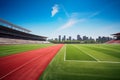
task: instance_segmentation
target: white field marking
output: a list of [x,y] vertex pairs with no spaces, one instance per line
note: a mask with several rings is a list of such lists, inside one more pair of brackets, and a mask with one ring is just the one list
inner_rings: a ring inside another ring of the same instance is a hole
[[67,61],[78,62],[97,62],[95,61],[87,61],[83,60],[85,61],[81,60],[65,60]]
[[88,61],[76,60],[66,60],[66,61],[79,62],[84,62],[97,63],[120,63],[120,62],[112,61],[97,61],[99,62],[95,61]]
[[77,62],[83,62],[96,63],[120,63],[120,62],[114,61],[99,61],[101,60],[97,61],[89,61],[85,60],[87,61],[83,60],[85,61],[79,60],[66,60],[66,44],[65,44],[64,57],[64,61],[68,61]]
[[120,63],[120,62],[112,61],[98,61],[101,63]]
[[66,43],[65,45],[64,56],[64,61],[66,61]]
[[[57,53],[54,57],[60,54],[57,54],[63,49],[65,48],[63,46]],[[50,63],[51,64],[55,59],[56,58],[53,58]],[[44,79],[43,78],[43,80],[44,80]]]
[[[1,80],[7,76],[13,73],[26,65],[35,60],[39,58],[40,57],[42,56],[36,56],[38,57],[36,57],[25,63],[11,71],[4,75],[5,76],[0,77],[0,80]],[[50,52],[49,50],[48,54]],[[43,56],[45,55],[41,55]]]
[[94,59],[98,62],[100,61],[100,60],[89,54],[84,51],[79,49],[78,47],[73,45],[74,47],[78,48],[78,49],[86,54]]

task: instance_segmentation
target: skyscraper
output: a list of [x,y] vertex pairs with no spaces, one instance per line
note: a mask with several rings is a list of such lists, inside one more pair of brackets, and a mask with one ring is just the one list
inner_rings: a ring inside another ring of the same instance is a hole
[[88,40],[88,37],[84,36],[83,35],[83,40]]
[[69,40],[71,41],[71,36],[69,36]]
[[61,36],[60,34],[58,40],[59,38],[59,42],[61,42]]
[[81,35],[77,35],[77,40],[81,40],[83,39],[79,36]]
[[66,39],[66,36],[64,34],[63,41],[67,40]]

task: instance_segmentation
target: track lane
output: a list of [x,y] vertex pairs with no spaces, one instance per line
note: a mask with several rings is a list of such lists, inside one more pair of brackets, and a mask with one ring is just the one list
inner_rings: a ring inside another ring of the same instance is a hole
[[[36,56],[31,59],[36,59],[32,61],[26,65],[22,66],[21,68],[6,76],[5,77],[5,72],[4,74],[5,78],[4,76],[1,80],[37,80],[44,70],[55,55],[60,49],[63,45],[55,45],[57,46],[48,47],[50,48],[45,48],[41,50],[41,49],[37,51],[33,51],[32,52],[30,50],[31,54],[32,55],[26,54],[28,53],[24,54],[20,54],[23,56],[26,55],[33,56],[32,53],[33,52],[33,54],[35,54],[38,56],[33,55]],[[5,62],[8,64],[9,64],[9,60],[8,63],[7,62],[7,61]],[[4,70],[2,70],[3,73],[5,69],[6,70],[5,67]],[[24,59],[22,59],[23,61],[21,62],[24,62]],[[5,71],[7,75],[8,70],[7,72]],[[37,57],[39,58],[36,58]],[[15,63],[14,64],[15,66]],[[1,72],[1,69],[0,71]]]
[[28,61],[29,61],[38,56],[43,55],[42,51],[43,52],[47,50],[45,49],[49,50],[50,47],[49,47],[47,48],[46,48],[34,50],[29,51],[18,54],[13,55],[1,58],[0,59],[0,77],[1,77],[10,72],[11,71],[12,71],[22,65],[28,63]]

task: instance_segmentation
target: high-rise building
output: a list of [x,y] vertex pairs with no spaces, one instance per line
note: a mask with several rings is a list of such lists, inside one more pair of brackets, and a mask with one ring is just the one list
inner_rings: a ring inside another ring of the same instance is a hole
[[94,40],[91,36],[89,39],[90,40]]
[[110,40],[112,40],[112,38],[103,36],[104,37],[99,36],[96,40],[96,42],[102,43],[106,42]]
[[79,36],[81,35],[77,35],[77,40],[81,40],[83,39]]
[[59,39],[55,38],[55,42],[56,41]]
[[83,40],[88,40],[88,37],[84,36],[83,35]]
[[61,36],[60,34],[58,40],[59,38],[59,42],[61,42]]
[[70,35],[69,38],[70,42],[72,38],[71,37]]
[[67,40],[66,39],[66,36],[64,34],[63,41]]

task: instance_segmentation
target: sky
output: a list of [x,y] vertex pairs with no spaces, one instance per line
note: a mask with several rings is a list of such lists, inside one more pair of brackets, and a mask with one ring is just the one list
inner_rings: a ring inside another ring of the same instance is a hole
[[59,35],[63,36],[66,35],[67,37],[72,36],[72,38],[76,38],[77,35],[86,36],[96,38],[99,36],[111,36],[111,34],[115,33],[120,32],[120,0],[0,0],[0,18],[1,18],[10,22],[28,29],[32,31],[31,33],[33,34],[40,35],[48,37],[48,39],[55,38]]

